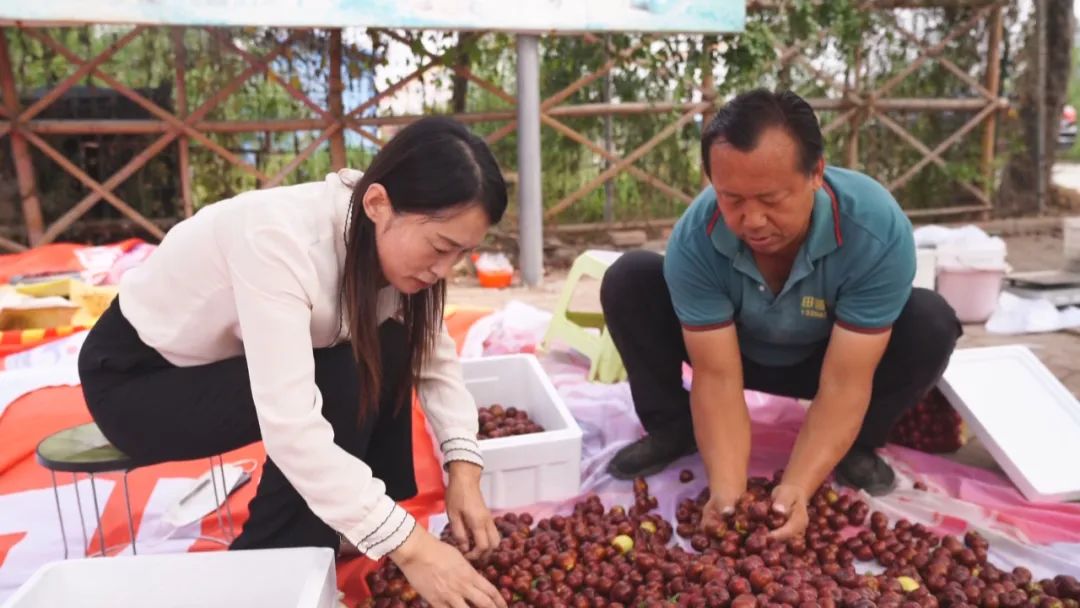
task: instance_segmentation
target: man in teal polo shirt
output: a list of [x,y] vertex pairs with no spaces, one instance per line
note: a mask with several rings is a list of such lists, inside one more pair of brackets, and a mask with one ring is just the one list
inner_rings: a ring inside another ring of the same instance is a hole
[[[913,288],[915,250],[911,224],[889,192],[866,174],[825,165],[821,129],[811,107],[794,93],[757,90],[740,95],[723,107],[702,133],[702,159],[711,184],[691,204],[672,233],[664,256],[648,252],[625,253],[606,273],[600,293],[607,325],[626,367],[636,410],[648,435],[618,452],[607,469],[619,479],[651,474],[698,448],[702,454],[712,498],[706,510],[710,518],[732,507],[746,487],[751,433],[743,389],[812,400],[774,499],[774,507],[790,516],[781,537],[801,532],[806,526],[806,501],[832,471],[840,482],[880,495],[891,490],[896,475],[876,453],[903,411],[917,403],[941,377],[962,330],[954,312],[936,292]],[[684,360],[694,368],[690,393],[683,388],[681,370]]]

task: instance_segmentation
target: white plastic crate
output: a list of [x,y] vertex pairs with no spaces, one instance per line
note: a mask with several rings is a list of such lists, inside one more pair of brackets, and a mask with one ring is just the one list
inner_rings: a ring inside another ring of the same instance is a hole
[[4,604],[2,608],[54,608],[60,606],[77,606],[81,608],[107,608],[152,606],[156,608],[235,608],[239,606],[257,606],[261,608],[336,608],[337,592],[333,550],[323,548],[296,548],[241,551],[230,551],[89,558],[53,562],[42,567]]
[[540,433],[481,440],[479,445],[485,461],[485,468],[481,480],[481,489],[488,506],[494,509],[510,509],[548,501],[560,501],[577,495],[580,485],[580,473],[582,432],[535,357],[527,353],[462,360],[464,379],[479,407],[486,407],[496,403],[526,411],[531,419],[546,430]]

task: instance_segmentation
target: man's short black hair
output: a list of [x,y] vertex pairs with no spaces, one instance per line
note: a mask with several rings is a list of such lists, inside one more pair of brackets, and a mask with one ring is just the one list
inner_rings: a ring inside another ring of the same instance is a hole
[[761,87],[738,95],[719,110],[703,131],[701,142],[701,149],[704,172],[710,177],[710,156],[713,145],[719,141],[729,144],[741,152],[748,152],[754,149],[762,133],[768,129],[778,127],[784,129],[800,147],[799,168],[807,174],[811,174],[823,154],[823,138],[818,120],[811,106],[803,99],[791,91],[772,92]]

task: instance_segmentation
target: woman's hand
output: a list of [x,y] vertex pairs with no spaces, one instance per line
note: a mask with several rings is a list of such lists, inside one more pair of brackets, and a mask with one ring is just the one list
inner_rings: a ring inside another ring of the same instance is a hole
[[456,548],[440,541],[418,525],[402,546],[389,555],[402,572],[414,590],[434,608],[466,608],[470,606],[481,608],[506,608],[507,604],[495,587],[475,570]]
[[480,490],[481,467],[472,463],[463,461],[456,461],[448,464],[449,480],[446,490],[445,501],[452,535],[458,547],[468,551],[465,556],[471,558],[484,554],[496,548],[500,541],[500,535],[494,523],[492,516],[485,503]]

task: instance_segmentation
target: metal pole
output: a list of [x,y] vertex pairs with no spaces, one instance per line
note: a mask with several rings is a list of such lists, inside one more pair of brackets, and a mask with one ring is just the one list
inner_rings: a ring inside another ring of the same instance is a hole
[[95,477],[93,473],[89,473],[92,494],[96,520],[98,529],[98,534],[101,546],[101,556],[106,557],[106,542],[101,517],[101,513],[97,497],[96,490]]
[[222,485],[224,492],[224,503],[228,528],[228,537],[230,542],[236,538],[233,516],[231,512],[231,507],[229,503],[229,498],[230,490],[227,484],[222,455],[218,454],[216,457],[218,462],[218,467],[222,480]]
[[1037,183],[1036,194],[1037,208],[1040,215],[1044,212],[1046,195],[1046,160],[1047,153],[1046,138],[1047,126],[1046,99],[1047,27],[1046,22],[1048,9],[1047,0],[1038,0],[1036,17],[1038,66],[1037,73],[1037,88],[1036,92],[1037,118],[1036,149],[1037,159]]
[[[614,221],[613,199],[614,195],[612,178],[604,182],[605,196],[603,211],[603,221],[609,223]],[[613,133],[612,114],[606,113],[604,117],[604,149],[609,155],[612,151]],[[610,104],[613,96],[613,81],[610,69],[605,76],[604,102]],[[605,59],[607,59],[607,51],[610,47],[610,35],[605,35]],[[610,159],[604,158],[604,170],[610,169],[611,164]]]
[[539,36],[519,34],[517,38],[517,49],[518,143],[520,262],[522,277],[527,286],[539,285],[543,276],[543,207],[541,175],[540,103],[539,80]]
[[129,470],[125,470],[123,477],[123,485],[125,505],[129,530],[129,537],[131,542],[132,554],[137,556],[136,535],[134,527],[133,516],[131,505],[128,480]]
[[67,560],[69,556],[69,552],[64,523],[59,497],[55,471],[50,469],[50,473],[53,487],[61,533],[64,546],[64,559]]
[[[223,535],[227,535],[221,511],[222,502],[219,496],[215,468],[214,456],[210,456],[210,469],[209,471],[215,499],[215,511],[219,528]],[[222,470],[223,476],[223,489],[225,486],[224,473]],[[225,491],[227,495],[227,489]]]
[[84,557],[88,557],[89,543],[85,524],[77,475],[76,473],[72,473],[73,483],[76,495],[76,500],[79,512],[79,516],[84,542],[83,549]]

